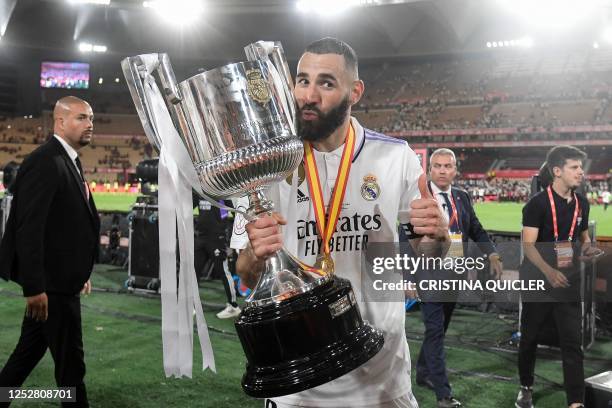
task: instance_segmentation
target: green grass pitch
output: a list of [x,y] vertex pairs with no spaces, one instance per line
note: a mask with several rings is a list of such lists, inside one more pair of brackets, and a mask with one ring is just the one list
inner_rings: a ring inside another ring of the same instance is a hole
[[[524,204],[516,203],[480,203],[475,206],[476,213],[485,229],[492,231],[519,232],[521,228],[521,211]],[[98,209],[109,211],[129,211],[131,205],[133,205],[136,199],[136,194],[114,193],[94,193],[94,195]],[[604,213],[603,206],[599,205],[591,206],[590,219],[597,221],[597,236],[612,236],[612,206]]]
[[[206,408],[263,408],[263,402],[246,396],[241,390],[240,381],[245,365],[245,358],[231,321],[217,319],[214,314],[223,307],[224,295],[222,284],[217,281],[204,283],[200,291],[216,359],[217,373],[202,372],[199,345],[195,342],[193,378],[166,378],[163,372],[159,296],[141,297],[122,291],[122,283],[127,277],[127,271],[97,264],[92,280],[94,288],[108,291],[96,291],[82,299],[84,348],[87,367],[86,383],[92,407],[113,408],[201,407]],[[474,408],[512,406],[517,390],[516,348],[505,346],[516,326],[516,316],[456,309],[447,335],[446,348],[449,379],[458,398],[467,406]],[[0,280],[0,368],[4,363],[17,342],[25,303],[17,285]],[[543,351],[539,353],[536,369],[536,407],[547,408],[566,406],[562,386],[563,378],[558,352]],[[593,347],[586,352],[585,375],[590,376],[608,369],[612,348],[611,338],[601,336]],[[24,384],[26,388],[54,388],[52,360],[48,352]],[[419,311],[407,313],[406,330],[413,366],[416,362],[424,329]],[[412,375],[413,389],[420,407],[427,408],[436,406],[433,392],[415,385]],[[11,406],[39,408],[59,406],[51,402],[16,403]]]

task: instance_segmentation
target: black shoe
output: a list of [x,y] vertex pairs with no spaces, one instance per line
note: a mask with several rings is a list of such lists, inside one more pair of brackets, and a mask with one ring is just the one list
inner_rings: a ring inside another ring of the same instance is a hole
[[515,408],[534,408],[533,401],[533,391],[532,387],[521,386],[515,403]]
[[462,405],[458,400],[453,397],[448,396],[440,400],[438,400],[437,407],[440,408],[450,408],[461,407]]
[[419,386],[427,388],[431,390],[434,390],[434,385],[431,380],[430,380],[427,378],[423,379],[417,378],[416,380],[416,384]]

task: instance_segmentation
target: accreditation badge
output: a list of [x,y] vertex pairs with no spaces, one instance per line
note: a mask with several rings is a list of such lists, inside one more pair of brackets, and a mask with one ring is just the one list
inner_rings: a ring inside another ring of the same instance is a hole
[[569,268],[573,266],[573,248],[571,242],[567,241],[561,242],[556,242],[554,247],[555,249],[557,260],[557,269],[565,268]]
[[458,258],[462,258],[464,255],[463,250],[463,246],[462,233],[450,233],[451,244],[446,257]]

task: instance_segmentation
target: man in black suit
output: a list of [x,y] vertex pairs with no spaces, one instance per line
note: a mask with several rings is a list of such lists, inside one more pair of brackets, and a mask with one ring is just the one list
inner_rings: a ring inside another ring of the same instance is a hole
[[[462,256],[466,252],[468,239],[475,241],[481,251],[487,255],[491,264],[491,270],[498,279],[502,272],[502,266],[500,258],[492,242],[476,216],[468,193],[462,190],[450,187],[457,173],[456,159],[453,151],[448,149],[438,149],[431,154],[429,174],[430,178],[429,185],[431,193],[438,201],[448,222],[451,239],[457,245],[451,245],[451,249],[447,256]],[[452,396],[452,391],[446,373],[444,345],[444,339],[455,305],[454,296],[450,296],[454,299],[442,299],[445,301],[425,301],[420,304],[425,327],[425,335],[418,359],[416,379],[417,384],[428,387],[434,390],[440,408],[461,406],[460,402]],[[451,272],[449,279],[457,279],[461,277]]]
[[99,219],[93,199],[86,184],[77,151],[90,143],[93,132],[93,114],[90,105],[81,99],[69,96],[58,100],[54,110],[54,135],[25,159],[17,174],[11,211],[0,250],[0,277],[20,283],[27,303],[18,344],[0,373],[0,387],[20,387],[49,348],[55,364],[56,384],[61,387],[76,387],[76,402],[67,405],[73,407],[87,407],[88,403],[84,381],[85,371],[79,294],[92,291],[89,278],[98,249],[99,231]]

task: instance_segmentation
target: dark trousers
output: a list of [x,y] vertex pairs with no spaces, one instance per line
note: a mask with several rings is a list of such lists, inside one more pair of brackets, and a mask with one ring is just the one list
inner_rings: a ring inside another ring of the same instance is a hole
[[534,372],[536,359],[537,341],[539,330],[547,319],[554,319],[557,329],[561,351],[565,390],[568,406],[572,403],[584,403],[584,381],[583,354],[581,346],[581,303],[558,302],[560,303],[522,303],[521,336],[519,350],[518,364],[521,386],[532,386],[534,382]]
[[446,372],[444,344],[444,337],[450,322],[453,311],[455,307],[455,302],[424,302],[420,305],[425,328],[425,334],[417,362],[416,375],[417,381],[421,381],[428,380],[432,382],[437,399],[441,399],[452,395],[451,389]]
[[235,307],[237,306],[235,284],[230,272],[227,268],[229,267],[227,262],[226,245],[221,239],[215,239],[212,237],[200,235],[195,238],[194,249],[195,247],[195,270],[198,277],[204,276],[204,268],[208,260],[212,260],[213,264],[213,277],[221,279],[223,283],[228,303]]
[[[76,296],[48,295],[48,318],[46,322],[39,322],[24,316],[20,337],[16,347],[0,373],[0,387],[21,387],[31,372],[49,349],[55,364],[55,379],[58,387],[76,387],[76,402],[66,402],[61,406],[72,407],[89,407],[84,380],[86,370],[83,351],[81,317],[80,298]],[[0,403],[0,407],[8,407],[9,403]]]

